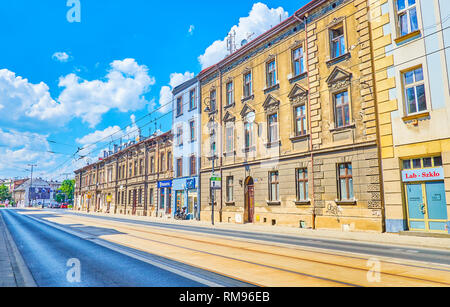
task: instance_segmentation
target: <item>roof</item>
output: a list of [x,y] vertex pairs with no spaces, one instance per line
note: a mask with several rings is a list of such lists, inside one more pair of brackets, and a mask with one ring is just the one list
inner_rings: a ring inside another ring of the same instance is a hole
[[139,146],[144,143],[145,143],[170,136],[171,136],[171,130],[168,132],[154,136],[149,137],[144,139],[141,141],[123,149],[111,155],[106,158],[102,158],[102,159],[86,166],[73,172],[76,174],[90,168],[94,167],[99,164],[106,161],[111,159],[111,158],[116,156],[126,151]]
[[204,69],[199,73],[198,78],[199,80],[213,70],[213,68],[219,68],[229,62],[243,55],[251,49],[259,44],[263,43],[265,39],[283,30],[287,27],[296,22],[298,22],[298,20],[295,16],[299,18],[303,17],[314,8],[329,0],[313,0],[298,10],[291,16],[286,19],[277,25],[268,30],[259,36],[242,47],[232,54],[226,57],[217,63],[211,66]]
[[198,82],[197,76],[183,83],[182,84],[175,87],[172,92],[173,95],[176,95],[182,91],[190,87]]

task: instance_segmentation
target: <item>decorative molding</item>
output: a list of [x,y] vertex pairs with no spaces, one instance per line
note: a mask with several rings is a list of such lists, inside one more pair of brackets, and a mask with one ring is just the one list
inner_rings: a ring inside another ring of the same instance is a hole
[[306,104],[308,96],[308,90],[307,90],[298,84],[295,84],[288,95],[288,97],[290,100],[292,105],[302,104]]
[[326,82],[331,90],[333,91],[341,89],[348,88],[349,87],[351,82],[352,74],[338,67],[335,67],[330,75],[327,79]]
[[335,26],[345,20],[345,17],[341,16],[343,17],[339,17],[335,18],[329,23],[328,28],[331,28]]
[[223,122],[234,122],[236,119],[236,117],[231,114],[231,113],[227,111],[223,119]]
[[252,113],[250,112],[255,112],[255,110],[250,107],[246,104],[245,104],[241,112],[240,113],[241,117],[244,118],[248,115],[246,114]]
[[263,107],[267,113],[275,112],[279,110],[280,102],[280,101],[275,98],[271,95],[268,95],[263,105]]

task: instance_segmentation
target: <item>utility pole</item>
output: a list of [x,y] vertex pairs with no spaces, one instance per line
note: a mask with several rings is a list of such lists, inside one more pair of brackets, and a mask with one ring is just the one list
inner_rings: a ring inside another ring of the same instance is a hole
[[205,113],[209,113],[212,117],[212,121],[213,125],[211,136],[213,137],[212,141],[212,173],[211,177],[209,181],[210,186],[211,206],[211,216],[212,224],[213,226],[215,222],[214,217],[214,206],[215,200],[214,193],[215,185],[213,188],[212,183],[212,177],[215,176],[215,163],[216,155],[215,151],[216,145],[216,136],[215,121],[215,117],[216,105],[212,106],[211,103],[207,104],[206,101],[211,99],[207,97],[204,102],[206,106],[205,110],[204,111]]
[[[29,195],[30,193],[32,188],[33,180],[33,168],[38,166],[33,164],[28,164],[28,166],[31,166],[31,175],[30,180]],[[29,197],[29,206],[31,206],[32,199],[31,201],[30,196],[30,194]]]

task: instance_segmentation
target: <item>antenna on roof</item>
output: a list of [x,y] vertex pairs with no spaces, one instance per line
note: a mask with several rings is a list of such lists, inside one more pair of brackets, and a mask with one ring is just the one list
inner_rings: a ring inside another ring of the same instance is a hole
[[228,34],[227,41],[227,49],[230,55],[231,54],[235,52],[237,48],[236,47],[235,38],[236,40],[236,34],[235,29]]

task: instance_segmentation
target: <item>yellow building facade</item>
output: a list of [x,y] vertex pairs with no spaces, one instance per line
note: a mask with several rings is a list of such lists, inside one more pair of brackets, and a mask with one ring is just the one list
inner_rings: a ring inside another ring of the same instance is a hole
[[[382,183],[380,179],[380,151],[377,145],[379,135],[375,100],[373,58],[370,23],[370,2],[364,0],[312,1],[289,18],[215,65],[201,72],[198,77],[201,84],[201,101],[205,110],[202,114],[201,220],[211,220],[213,215],[216,221],[235,223],[252,223],[266,225],[281,225],[305,228],[355,230],[381,232],[384,227],[383,222]],[[210,177],[221,177],[221,189],[211,189]],[[213,196],[215,207],[211,206]]]
[[450,9],[448,1],[431,0],[427,1],[419,0],[406,2],[395,0],[384,0],[371,10],[375,76],[378,105],[380,134],[380,143],[382,154],[384,193],[386,213],[386,231],[394,233],[408,231],[435,233],[449,233],[450,220],[450,86],[449,55],[446,51],[449,47],[450,32],[444,30],[448,22],[444,19]]

